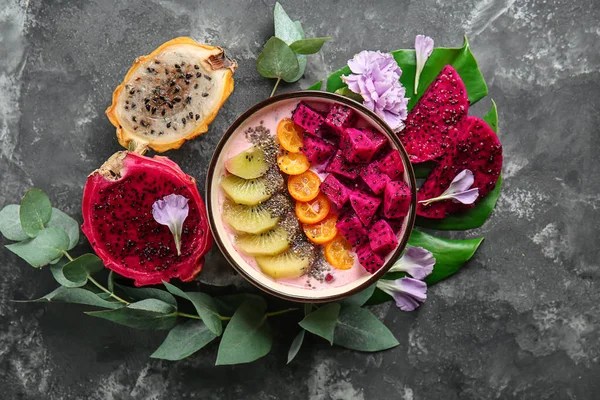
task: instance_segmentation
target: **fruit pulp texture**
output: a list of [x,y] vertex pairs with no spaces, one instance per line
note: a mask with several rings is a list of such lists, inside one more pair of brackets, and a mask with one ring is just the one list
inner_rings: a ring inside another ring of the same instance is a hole
[[[277,133],[277,125],[284,118],[290,118],[292,112],[296,107],[299,101],[291,101],[265,107],[239,126],[227,143],[223,150],[225,155],[224,161],[253,146],[246,138],[245,131],[249,128],[258,126],[262,124],[275,137]],[[311,289],[317,290],[343,286],[370,274],[358,263],[358,257],[353,252],[354,260],[354,265],[346,270],[339,270],[332,267],[328,272],[335,278],[329,282],[310,279]],[[295,278],[278,279],[276,282],[291,286],[307,288],[307,275]],[[247,255],[237,249],[240,256],[253,268],[261,271],[253,257]],[[323,172],[323,168],[311,165],[310,170],[319,176],[322,182],[329,173]],[[309,105],[318,110],[326,110],[330,105],[309,101]],[[223,223],[229,237],[234,246],[236,233],[225,223]],[[219,210],[222,210],[225,195],[220,188],[219,193]],[[318,258],[322,258],[322,245],[318,250]],[[361,126],[359,121],[356,126]],[[332,208],[336,207],[332,203]]]

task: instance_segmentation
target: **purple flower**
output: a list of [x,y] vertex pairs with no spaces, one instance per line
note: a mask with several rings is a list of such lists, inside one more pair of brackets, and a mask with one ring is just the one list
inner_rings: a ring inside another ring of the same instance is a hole
[[393,130],[398,131],[404,127],[404,121],[407,116],[407,106],[409,98],[405,98],[405,89],[399,81],[402,71],[391,54],[382,53],[378,51],[363,51],[353,56],[355,57],[347,62],[353,74],[341,77],[351,91],[360,94],[363,99],[363,104],[382,118]]
[[178,256],[181,255],[181,236],[183,224],[189,213],[188,199],[183,196],[175,194],[171,194],[154,202],[152,206],[152,214],[154,218],[159,224],[168,226],[174,238]]
[[431,252],[421,247],[409,247],[404,253],[402,257],[392,266],[388,272],[406,272],[414,278],[417,279],[422,280],[432,272],[436,261]]
[[469,170],[463,170],[455,177],[449,186],[440,196],[434,198],[418,201],[423,204],[428,205],[433,202],[451,199],[455,202],[459,202],[463,204],[473,204],[479,195],[479,188],[471,188],[474,182],[474,178],[473,173]]
[[404,311],[412,311],[419,307],[420,303],[423,303],[426,299],[427,286],[425,282],[415,279],[406,277],[394,280],[390,280],[382,279],[378,281],[376,285],[379,289],[393,297],[397,307]]
[[432,53],[434,46],[433,39],[427,36],[421,35],[417,35],[415,41],[416,65],[416,69],[414,89],[414,94],[417,94],[420,76],[427,60]]

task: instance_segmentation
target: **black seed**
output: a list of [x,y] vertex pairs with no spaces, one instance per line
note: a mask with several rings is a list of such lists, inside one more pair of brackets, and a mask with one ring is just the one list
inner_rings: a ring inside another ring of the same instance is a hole
[[206,75],[203,76],[208,80],[211,81],[212,79],[210,76]]
[[163,117],[166,113],[166,110],[164,109],[161,110],[161,114]]
[[173,101],[179,103],[177,102],[181,102],[181,98],[179,97],[175,97],[174,96]]
[[200,117],[200,115],[198,114],[195,115],[195,120],[198,120]]
[[136,104],[134,103],[133,104],[132,102],[131,107],[133,110],[136,106]]
[[156,108],[152,108],[151,113],[153,116],[157,110]]
[[197,82],[194,86],[194,89],[196,89],[200,86],[199,85]]
[[198,70],[199,68],[199,66],[198,65],[194,65],[194,69]]
[[185,100],[189,105],[190,101],[191,103],[192,97],[188,96],[188,98],[187,96]]
[[176,67],[174,68],[180,68],[180,65],[178,64],[173,65]]
[[203,94],[202,92],[202,97],[206,97],[210,95],[209,94],[205,92]]
[[131,89],[129,93],[132,95],[135,93],[135,89],[133,89],[135,88]]
[[148,104],[147,103],[145,107],[147,111],[150,111],[151,106]]
[[175,81],[171,81],[169,85],[171,86],[171,87],[175,85],[176,82]]
[[181,120],[184,125],[186,124],[186,120],[187,119],[183,118]]
[[189,79],[193,76],[192,75],[191,73],[187,73],[185,76],[186,79]]
[[132,119],[133,122],[137,122],[137,120],[136,116],[133,116]]
[[203,75],[199,72],[196,73],[196,78],[199,78]]
[[189,85],[190,84],[190,80],[188,79],[186,79],[184,80],[185,84]]
[[167,128],[170,128],[172,123],[170,122],[169,121],[166,125]]
[[190,113],[188,114],[190,119],[193,119],[194,118],[194,114],[192,112],[188,112]]

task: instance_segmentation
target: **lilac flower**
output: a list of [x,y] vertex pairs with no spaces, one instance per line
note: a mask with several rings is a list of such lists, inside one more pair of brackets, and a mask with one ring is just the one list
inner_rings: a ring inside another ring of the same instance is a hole
[[351,91],[360,94],[363,99],[363,104],[382,118],[395,131],[401,130],[404,126],[404,121],[407,116],[407,106],[409,98],[405,98],[405,89],[399,81],[402,71],[391,54],[372,51],[362,51],[347,62],[353,74],[341,77]]
[[174,238],[178,256],[181,255],[181,236],[183,224],[189,213],[188,199],[183,196],[175,194],[171,194],[154,202],[152,206],[152,214],[154,218],[159,224],[168,226]]
[[455,177],[449,186],[440,196],[434,198],[418,201],[423,204],[428,205],[433,202],[451,199],[455,202],[459,202],[463,204],[473,204],[479,195],[479,188],[471,188],[474,182],[474,178],[473,173],[469,170],[463,170]]
[[433,39],[427,36],[421,35],[417,35],[415,41],[416,65],[416,69],[414,89],[414,94],[417,94],[420,76],[427,60],[432,53],[434,46]]
[[409,247],[404,253],[402,257],[392,266],[388,272],[406,272],[414,278],[417,279],[422,280],[432,272],[436,261],[431,252],[421,247]]
[[379,289],[393,297],[397,307],[404,311],[411,311],[415,309],[426,300],[427,286],[425,282],[415,279],[407,277],[394,280],[381,279],[375,284]]

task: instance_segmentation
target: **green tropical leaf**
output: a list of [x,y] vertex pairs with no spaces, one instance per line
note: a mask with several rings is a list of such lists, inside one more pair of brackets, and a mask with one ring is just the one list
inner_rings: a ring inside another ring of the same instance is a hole
[[183,292],[182,290],[171,284],[163,281],[163,283],[169,292],[174,295],[188,300],[193,304],[199,316],[206,325],[215,335],[220,336],[223,332],[222,324],[216,303],[212,297],[204,293],[196,292]]
[[346,298],[340,301],[341,307],[352,306],[356,306],[360,307],[366,303],[372,295],[376,287],[374,284],[373,284],[360,292],[352,296]]
[[343,87],[335,91],[335,93],[351,99],[356,101],[362,104],[363,100],[362,96],[359,94],[352,91],[347,87]]
[[0,212],[0,233],[7,239],[15,241],[22,241],[30,238],[22,229],[20,220],[19,211],[20,206],[16,204],[9,204],[4,207]]
[[158,330],[169,329],[176,323],[177,309],[170,304],[157,299],[145,299],[114,310],[87,312],[85,313],[91,316],[105,319],[124,326],[140,329],[154,329]]
[[7,248],[34,267],[43,267],[64,254],[63,252],[69,247],[69,237],[63,230],[55,228],[47,228],[40,231],[35,238],[27,240],[22,242],[6,245]]
[[52,274],[57,282],[63,286],[68,287],[82,287],[87,283],[88,277],[104,269],[104,264],[100,258],[93,254],[85,254],[66,264],[57,264],[50,267]]
[[287,82],[292,82],[299,70],[299,65],[295,54],[286,43],[276,37],[271,37],[265,45],[263,50],[257,59],[256,64],[258,72],[264,77],[282,79]]
[[181,360],[195,353],[214,340],[217,336],[207,328],[203,322],[194,320],[189,320],[187,322],[177,325],[169,331],[168,335],[158,349],[150,356],[151,358],[162,359],[173,361]]
[[177,307],[177,302],[174,296],[167,291],[155,288],[136,288],[115,284],[115,286],[121,290],[132,300],[137,301],[148,299],[157,299],[169,304],[174,307]]
[[106,299],[103,299],[96,294],[83,288],[70,288],[61,286],[50,293],[41,298],[29,301],[23,301],[26,302],[57,302],[79,304],[92,306],[111,309],[116,309],[122,307],[121,303],[107,301]]
[[373,352],[388,349],[399,345],[399,343],[389,329],[367,309],[355,306],[341,308],[335,330],[334,337],[334,344],[351,349],[360,351]]
[[52,209],[50,201],[48,197],[42,190],[33,188],[27,191],[21,201],[19,213],[20,217],[21,226],[24,232],[30,237],[35,237],[45,228],[45,224],[51,219]]
[[322,37],[318,38],[312,38],[296,40],[289,45],[292,50],[293,51],[298,54],[302,54],[307,55],[316,53],[320,51],[325,42],[332,39],[331,37]]
[[254,361],[268,354],[271,348],[272,342],[272,336],[270,327],[267,320],[266,312],[267,304],[261,296],[260,298],[250,298],[246,299],[232,317],[225,330],[219,346],[216,365],[226,365],[246,363]]
[[327,340],[332,344],[334,340],[334,330],[336,326],[337,320],[341,307],[339,303],[329,303],[308,314],[299,324],[302,328]]
[[76,246],[79,240],[79,223],[74,219],[65,213],[58,209],[52,207],[52,214],[50,219],[47,224],[47,227],[52,227],[56,228],[61,229],[66,232],[69,237],[69,245],[67,250],[70,250]]
[[303,328],[297,335],[294,339],[292,343],[288,352],[287,364],[288,364],[295,358],[299,351],[302,345],[304,338],[305,334],[305,330]]
[[[274,8],[274,28],[275,36],[285,42],[288,46],[296,41],[304,38],[304,31],[300,22],[301,21],[292,21],[281,5],[281,4],[277,2]],[[307,63],[307,59],[306,55],[298,54],[294,54],[298,62],[298,73],[288,82],[296,82],[303,76]]]
[[321,80],[312,85],[305,89],[308,90],[321,90],[323,83],[323,81]]

